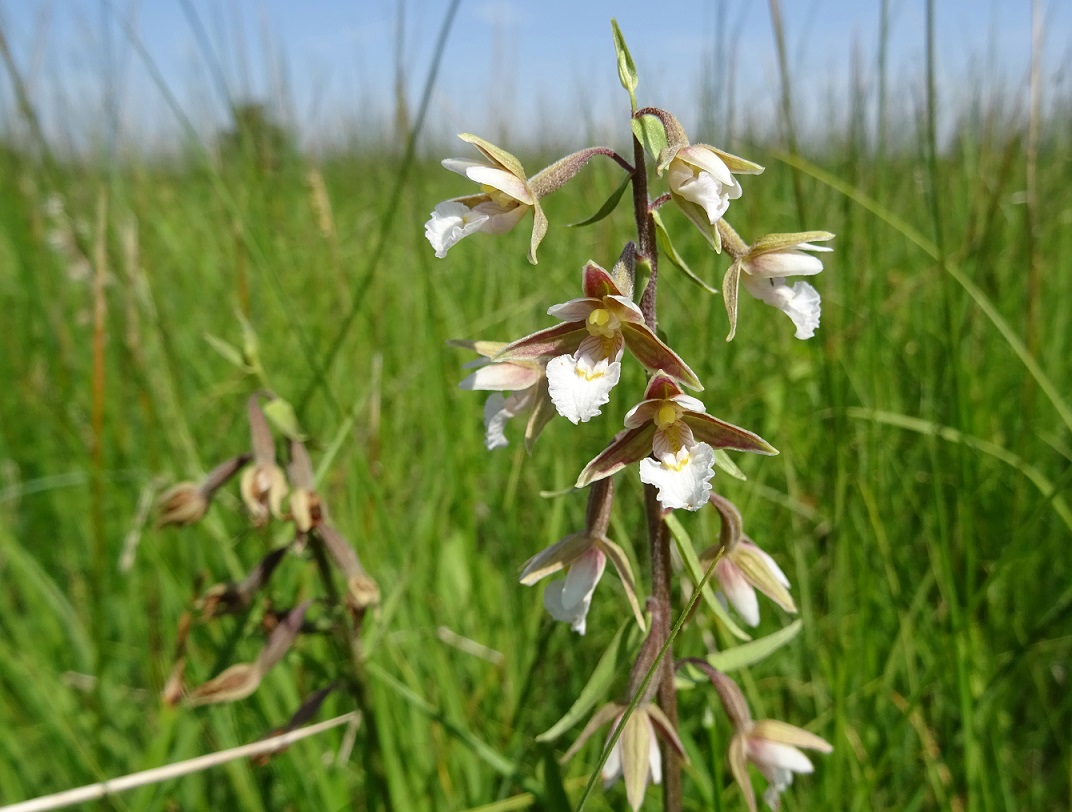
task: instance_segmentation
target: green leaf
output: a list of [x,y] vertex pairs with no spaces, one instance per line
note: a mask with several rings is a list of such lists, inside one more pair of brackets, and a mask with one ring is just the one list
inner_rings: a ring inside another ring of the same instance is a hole
[[301,430],[300,425],[292,405],[288,401],[277,397],[267,403],[262,407],[262,411],[271,423],[289,439],[297,441],[304,441],[307,437]]
[[244,371],[250,371],[250,367],[245,358],[240,350],[231,344],[209,333],[205,333],[203,337],[208,344],[227,361]]
[[[803,628],[803,620],[797,619],[787,626],[765,637],[735,646],[729,649],[708,655],[706,659],[713,667],[724,673],[735,671],[750,666],[763,660],[793,640]],[[690,688],[700,684],[709,684],[709,677],[694,666],[686,665],[677,673],[676,682],[678,688]]]
[[656,227],[657,241],[659,247],[670,262],[684,272],[689,279],[707,292],[713,294],[717,294],[719,290],[710,286],[696,275],[677,251],[657,209],[650,212]]
[[623,87],[629,93],[631,101],[631,108],[634,112],[637,108],[635,90],[638,84],[638,79],[636,68],[621,31],[616,20],[612,18],[612,25],[614,44],[617,57],[618,74]]
[[[704,580],[705,572],[701,567],[689,534],[674,514],[670,513],[664,521],[673,536],[687,573],[694,585],[698,585]],[[718,601],[710,584],[705,582],[702,591],[703,598],[713,613],[732,635],[743,641],[749,641],[753,639],[733,621],[726,608]]]
[[567,225],[568,228],[580,227],[593,224],[605,218],[616,208],[632,179],[632,175],[627,175],[602,206],[595,214],[585,220]]
[[716,466],[729,475],[741,481],[747,481],[747,477],[724,449],[714,449],[714,462]]
[[631,118],[631,125],[634,135],[641,143],[653,159],[657,160],[668,144],[666,133],[662,122],[655,116],[647,114],[642,116]]
[[605,697],[618,674],[628,670],[634,646],[633,639],[637,627],[630,618],[619,628],[607,649],[598,662],[589,680],[565,715],[547,731],[536,736],[536,740],[542,742],[552,741],[587,716],[593,707]]

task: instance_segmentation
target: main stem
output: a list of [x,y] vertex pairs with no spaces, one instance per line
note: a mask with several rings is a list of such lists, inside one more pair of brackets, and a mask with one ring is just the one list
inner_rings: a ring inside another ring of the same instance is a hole
[[[670,541],[663,520],[661,508],[654,485],[645,485],[645,502],[652,571],[652,627],[648,644],[657,652],[669,638],[672,623]],[[649,209],[645,154],[643,145],[634,137],[634,172],[632,184],[635,220],[638,237],[638,258],[650,267],[650,275],[639,304],[647,325],[655,333],[656,327],[656,299],[658,275],[658,259],[654,222]],[[660,740],[663,766],[663,812],[680,812],[682,805],[682,785],[680,764],[676,751]],[[669,646],[655,676],[659,705],[675,730],[678,725],[677,703],[673,677],[673,648]]]

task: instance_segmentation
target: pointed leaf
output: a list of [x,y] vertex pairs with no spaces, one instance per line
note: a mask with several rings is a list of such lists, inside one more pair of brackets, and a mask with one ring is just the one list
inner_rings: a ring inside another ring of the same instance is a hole
[[684,272],[689,279],[707,292],[713,294],[717,294],[718,290],[710,286],[696,275],[677,251],[665,226],[658,210],[652,210],[651,215],[656,227],[657,240],[659,247],[670,262]]
[[301,442],[305,440],[306,436],[301,430],[300,425],[293,407],[289,402],[276,396],[262,407],[265,415],[288,439]]
[[591,225],[600,221],[610,215],[618,205],[622,198],[626,189],[630,186],[632,179],[632,175],[627,175],[607,199],[596,213],[584,220],[575,223],[567,224],[566,228],[576,228]]
[[[672,511],[664,520],[673,537],[684,564],[685,571],[694,586],[700,584],[708,572],[701,567],[695,552],[690,536]],[[724,606],[716,597],[709,578],[702,589],[702,597],[716,617],[732,635],[744,641],[753,639],[735,623]]]
[[712,653],[705,659],[721,672],[732,672],[750,666],[763,660],[793,640],[803,628],[803,621],[798,619],[787,626],[762,638],[738,645],[724,651]]
[[628,669],[634,647],[634,625],[627,621],[619,627],[606,650],[599,660],[588,681],[566,714],[548,730],[536,736],[536,740],[542,742],[552,741],[571,728],[591,710],[610,690],[618,674]]
[[204,333],[203,337],[208,344],[219,354],[230,363],[242,370],[248,372],[251,368],[242,352],[237,348],[231,344],[209,333]]
[[[721,672],[727,673],[751,666],[765,659],[797,637],[803,626],[803,621],[798,619],[787,626],[767,636],[707,655],[706,661]],[[707,683],[710,678],[695,666],[685,665],[679,671],[676,678],[678,689],[691,688]]]

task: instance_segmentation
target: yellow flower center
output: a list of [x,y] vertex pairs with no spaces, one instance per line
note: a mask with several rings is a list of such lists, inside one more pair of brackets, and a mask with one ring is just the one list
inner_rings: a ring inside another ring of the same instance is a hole
[[620,320],[606,308],[596,308],[589,315],[587,319],[586,326],[589,334],[606,338],[610,338],[616,335],[620,329]]
[[654,421],[658,429],[665,429],[675,423],[679,420],[683,411],[677,404],[671,403],[666,403],[660,406],[654,417]]
[[484,183],[481,187],[481,191],[489,197],[492,202],[504,210],[510,210],[519,205],[519,201],[501,190]]

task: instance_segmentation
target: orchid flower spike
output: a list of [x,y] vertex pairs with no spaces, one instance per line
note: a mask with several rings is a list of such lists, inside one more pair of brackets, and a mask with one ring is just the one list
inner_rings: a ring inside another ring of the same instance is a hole
[[529,261],[536,265],[536,250],[547,229],[547,220],[521,164],[515,156],[475,135],[461,133],[460,138],[476,147],[483,155],[485,162],[446,158],[442,163],[445,168],[467,177],[481,186],[481,193],[455,198],[438,204],[425,226],[425,234],[439,258],[443,258],[452,246],[468,235],[477,232],[500,234],[511,230],[531,210],[535,216],[530,244]]
[[658,499],[664,508],[697,510],[707,503],[711,489],[710,480],[714,474],[714,449],[728,449],[771,455],[779,452],[757,435],[708,415],[702,402],[685,394],[671,377],[659,371],[652,378],[645,393],[645,399],[628,412],[625,419],[626,430],[618,434],[608,447],[589,463],[578,477],[576,487],[580,488],[610,476],[628,465],[639,462],[641,480],[658,488]]
[[531,334],[508,345],[492,360],[518,362],[545,361],[549,396],[559,413],[575,424],[587,421],[601,413],[601,406],[609,402],[609,394],[620,378],[622,353],[627,348],[644,367],[652,371],[663,369],[666,376],[698,390],[703,388],[697,377],[679,356],[646,326],[641,310],[621,289],[612,274],[590,260],[583,269],[582,286],[585,296],[551,307],[547,313],[562,320],[562,324]]
[[767,235],[749,247],[747,253],[735,261],[727,272],[723,285],[724,297],[730,322],[730,329],[727,341],[732,339],[736,329],[737,313],[737,289],[739,281],[743,281],[746,290],[755,297],[788,315],[796,327],[795,337],[799,339],[811,338],[819,326],[821,307],[819,293],[807,282],[799,281],[790,286],[785,278],[793,276],[811,276],[823,271],[823,263],[814,253],[833,251],[830,247],[814,245],[814,242],[833,239],[834,235],[823,230],[799,233]]

